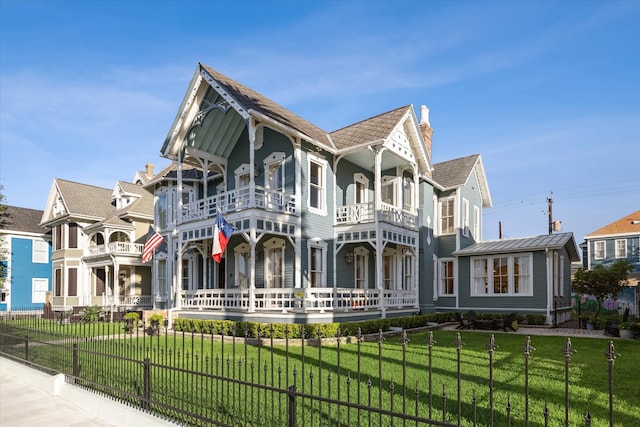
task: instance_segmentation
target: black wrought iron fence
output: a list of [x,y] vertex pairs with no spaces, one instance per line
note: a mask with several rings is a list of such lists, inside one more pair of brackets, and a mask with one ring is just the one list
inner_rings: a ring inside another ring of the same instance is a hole
[[[168,331],[149,336],[142,328],[124,334],[124,325],[119,323],[63,324],[32,315],[0,318],[0,354],[22,360],[34,366],[66,374],[68,382],[184,425],[195,426],[222,425],[243,426],[483,426],[613,425],[616,419],[613,369],[617,355],[613,341],[602,341],[604,353],[601,368],[608,369],[607,403],[599,402],[593,406],[602,408],[598,413],[572,411],[571,366],[574,349],[571,339],[566,339],[548,381],[558,385],[533,392],[531,386],[534,345],[530,336],[523,342],[521,363],[513,361],[513,352],[505,356],[500,351],[494,334],[474,334],[488,339],[482,351],[466,349],[461,334],[453,332],[436,332],[449,340],[438,345],[433,330],[410,336],[404,331],[394,338],[382,333],[365,336],[326,338],[320,336],[308,338],[292,339],[287,328],[284,339],[275,339],[270,325],[264,325],[257,337],[245,338],[247,330],[226,336]],[[622,414],[624,420],[633,420],[632,409]]]

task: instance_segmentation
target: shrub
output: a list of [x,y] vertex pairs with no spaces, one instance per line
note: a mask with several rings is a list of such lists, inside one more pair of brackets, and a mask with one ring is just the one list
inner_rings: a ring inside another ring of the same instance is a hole
[[98,306],[90,306],[85,308],[83,313],[81,317],[81,320],[86,323],[97,322],[103,312],[102,311]]

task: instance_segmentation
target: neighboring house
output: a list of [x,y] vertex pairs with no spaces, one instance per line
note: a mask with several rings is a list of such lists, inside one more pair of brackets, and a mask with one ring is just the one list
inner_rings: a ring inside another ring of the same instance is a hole
[[640,306],[640,295],[638,291],[638,284],[640,280],[640,209],[603,227],[585,236],[585,240],[581,247],[583,251],[583,267],[590,270],[597,265],[608,266],[619,260],[628,260],[633,266],[633,270],[629,275],[628,283],[630,287],[621,295],[618,295],[617,301],[605,302],[605,307],[614,308],[629,307],[633,314],[638,314]]
[[[412,105],[404,106],[332,132],[325,131],[252,90],[206,66],[199,64],[160,153],[173,163],[144,186],[155,195],[155,226],[168,243],[153,256],[155,308],[173,308],[176,316],[304,322],[317,322],[406,315],[458,307],[458,262],[453,253],[482,240],[482,209],[492,204],[480,154],[432,165],[431,134],[427,108],[422,106],[419,121]],[[220,264],[211,259],[217,211],[235,228]]]
[[599,264],[607,266],[618,260],[624,259],[630,262],[634,267],[634,275],[632,272],[632,280],[637,284],[640,274],[640,230],[640,210],[639,210],[600,228],[585,237],[584,249],[586,250],[586,255],[583,260],[585,269],[590,269]]
[[2,255],[0,279],[3,283],[0,292],[0,311],[42,309],[51,288],[51,235],[46,228],[40,227],[39,223],[43,211],[11,206],[5,206],[6,210],[0,218],[0,251]]
[[454,252],[458,262],[458,283],[460,291],[457,296],[457,307],[462,310],[509,311],[525,314],[543,314],[547,316],[547,323],[561,323],[571,318],[571,263],[580,260],[579,250],[572,233],[560,233],[523,238],[514,238],[480,242]]
[[152,307],[151,286],[151,271],[149,265],[141,263],[141,255],[149,228],[153,223],[153,196],[140,185],[119,180],[112,190],[55,178],[53,182],[41,221],[41,225],[52,231],[53,250],[51,267],[53,280],[51,304],[54,311],[65,311],[75,307],[98,306],[110,311],[138,310]]

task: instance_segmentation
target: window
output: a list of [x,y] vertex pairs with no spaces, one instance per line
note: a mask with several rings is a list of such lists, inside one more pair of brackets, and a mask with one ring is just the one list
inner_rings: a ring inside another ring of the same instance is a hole
[[390,205],[395,206],[395,180],[389,177],[383,177],[381,185],[381,198],[382,202]]
[[68,274],[67,281],[68,287],[68,291],[67,296],[77,296],[77,268],[73,267],[74,268],[68,268],[67,272]]
[[309,185],[308,204],[310,211],[320,214],[326,214],[326,164],[323,160],[309,156]]
[[46,303],[46,294],[48,290],[48,279],[44,278],[33,278],[32,281],[32,303]]
[[513,256],[513,275],[514,279],[513,289],[513,293],[518,294],[528,294],[532,293],[532,290],[528,288],[530,287],[532,282],[530,274],[529,265],[529,256]]
[[413,289],[413,285],[414,279],[413,277],[414,273],[414,258],[410,251],[406,250],[403,253],[403,283],[402,290],[409,290]]
[[487,259],[475,259],[473,262],[473,280],[472,295],[481,295],[489,293],[489,278],[487,264]]
[[393,289],[394,287],[393,279],[394,275],[394,258],[393,254],[389,253],[385,253],[383,256],[383,283],[384,289]]
[[54,279],[54,296],[63,296],[62,291],[62,279],[61,274],[62,272],[60,268],[59,268],[55,270]]
[[465,199],[463,199],[463,225],[462,223],[463,228],[462,232],[464,236],[469,236],[469,230],[470,232],[469,223],[469,216],[470,212],[469,205],[469,201]]
[[449,234],[453,233],[455,229],[454,216],[454,198],[449,198],[441,201],[440,218],[441,226],[440,228],[441,234]]
[[49,246],[48,242],[40,240],[34,240],[32,250],[32,263],[49,263]]
[[618,258],[626,258],[627,256],[626,239],[618,239],[616,240],[615,241],[615,257]]
[[454,295],[454,264],[453,260],[440,260],[440,267],[439,271],[440,275],[440,287],[439,292],[441,296],[449,296]]
[[473,237],[475,241],[480,241],[481,239],[480,226],[480,209],[476,206],[474,206],[474,213],[473,234],[472,238]]
[[189,259],[183,259],[182,262],[182,290],[189,290]]
[[159,259],[157,265],[158,290],[159,296],[164,297],[168,297],[169,294],[167,284],[167,271],[166,273],[167,265],[167,261],[164,259]]
[[271,288],[280,288],[284,287],[284,266],[285,244],[283,239],[274,238],[264,243],[265,257],[265,277],[266,287]]
[[55,249],[58,250],[62,249],[62,224],[58,224],[58,225],[54,227],[54,235]]
[[605,242],[603,241],[595,241],[594,244],[594,259],[604,259],[606,255],[605,248]]
[[165,230],[167,227],[167,219],[168,221],[167,212],[167,205],[168,207],[167,200],[167,193],[163,193],[158,195],[156,202],[156,218],[158,222],[156,227],[160,230]]
[[503,294],[509,292],[509,283],[508,258],[504,257],[499,258],[493,258],[493,294]]
[[367,289],[368,285],[368,262],[369,252],[363,247],[357,247],[354,251],[354,258],[355,280],[355,287],[361,289]]
[[326,287],[326,259],[327,243],[317,237],[308,241],[309,258],[308,262],[309,268],[309,287]]
[[96,282],[95,285],[95,296],[101,296],[106,293],[105,292],[106,274],[106,270],[103,268],[101,268],[96,270],[95,277]]
[[77,248],[78,238],[78,227],[76,223],[69,223],[68,226],[68,248]]
[[236,279],[235,282],[235,286],[245,289],[249,287],[250,271],[250,246],[244,242],[243,244],[239,245],[234,248],[235,258],[235,275]]
[[515,254],[507,256],[485,257],[472,258],[471,263],[471,296],[529,296],[533,295],[532,260],[532,254],[526,253],[524,254]]
[[267,195],[267,206],[271,209],[278,211],[284,210],[285,206],[284,194],[285,188],[285,157],[284,153],[278,152],[270,155],[264,160],[265,182],[265,186],[268,190]]
[[368,191],[367,193],[368,186],[368,180],[361,174],[356,174],[354,179],[355,183],[355,191],[354,198],[355,204],[363,204],[368,202]]
[[413,212],[413,203],[414,185],[412,179],[405,177],[403,181],[403,209],[406,211]]

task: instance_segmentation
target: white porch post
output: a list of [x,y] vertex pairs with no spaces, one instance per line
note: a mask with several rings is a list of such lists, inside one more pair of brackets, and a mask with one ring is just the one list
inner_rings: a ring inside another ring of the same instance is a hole
[[376,151],[375,157],[375,201],[376,211],[375,220],[377,237],[375,247],[375,275],[376,287],[379,293],[379,306],[382,318],[386,318],[386,304],[384,296],[384,286],[382,278],[382,262],[384,245],[382,237],[381,227],[379,219],[379,214],[382,208],[381,193],[381,171],[382,153],[384,149]]

